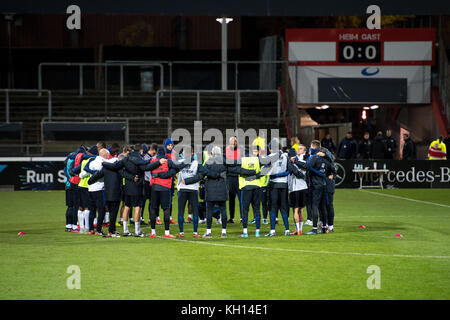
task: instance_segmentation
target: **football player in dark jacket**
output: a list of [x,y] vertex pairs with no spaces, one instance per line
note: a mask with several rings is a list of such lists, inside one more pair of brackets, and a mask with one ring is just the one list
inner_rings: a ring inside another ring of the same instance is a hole
[[[116,221],[121,199],[122,189],[123,176],[120,171],[111,170],[104,167],[93,175],[92,175],[88,181],[89,185],[94,183],[99,180],[103,178],[104,180],[104,192],[107,206],[109,210],[110,216],[110,220],[109,231],[106,237],[120,237],[119,233],[116,230]],[[126,156],[121,155],[117,158],[113,158],[107,161],[113,163],[121,160]]]
[[[235,200],[237,196],[239,203],[239,208],[241,208],[241,200],[240,196],[239,187],[238,175],[232,170],[227,170],[227,181],[229,193],[229,210],[230,216],[229,223],[234,223],[235,211]],[[234,136],[229,139],[229,145],[225,148],[225,152],[226,164],[228,168],[232,168],[239,163],[241,158],[245,156],[245,152],[244,148],[238,145],[237,137]],[[242,212],[240,212],[241,222],[242,220]]]
[[155,162],[163,160],[167,160],[164,164],[152,172],[151,187],[151,214],[150,221],[152,232],[150,236],[152,238],[156,238],[156,230],[155,228],[157,215],[160,205],[164,212],[165,238],[176,238],[170,232],[170,220],[172,187],[173,178],[177,173],[177,172],[190,164],[181,163],[171,160],[163,148],[158,148],[156,156],[150,161]]
[[325,160],[327,160],[332,166],[327,166],[326,179],[327,184],[326,193],[326,202],[327,218],[327,222],[322,222],[327,225],[329,232],[334,232],[334,203],[335,181],[336,173],[334,164],[335,158],[331,152],[325,148],[321,148],[321,152],[317,155],[323,156]]
[[311,232],[305,233],[310,235],[318,233],[317,228],[319,213],[320,211],[320,218],[324,225],[321,232],[326,233],[328,229],[324,227],[327,221],[326,201],[327,181],[327,176],[326,175],[329,169],[335,175],[335,169],[333,165],[322,157],[318,155],[321,146],[319,141],[313,140],[311,143],[310,152],[310,156],[306,164],[299,161],[294,162],[298,167],[309,170],[310,176],[310,184],[312,200],[313,228]]
[[139,151],[134,151],[141,149],[140,144],[133,149],[135,150],[122,160],[114,163],[115,164],[104,162],[103,167],[108,169],[117,171],[123,169],[122,175],[125,177],[125,184],[123,188],[125,196],[125,205],[123,213],[123,218],[124,236],[129,236],[133,235],[128,230],[128,216],[131,207],[134,207],[135,232],[135,236],[140,237],[146,236],[140,231],[140,212],[141,210],[140,205],[142,205],[144,175],[145,171],[150,171],[154,170],[167,161],[167,160],[150,162],[143,159]]
[[241,215],[243,226],[243,232],[240,237],[248,237],[247,227],[248,225],[248,217],[250,205],[252,205],[254,218],[256,225],[256,231],[255,236],[259,238],[260,234],[261,215],[260,211],[262,194],[261,187],[261,180],[260,171],[262,166],[260,162],[259,154],[260,150],[258,145],[251,145],[251,155],[241,158],[241,164],[237,164],[232,167],[228,167],[228,174],[233,173],[238,175],[238,186],[240,190]]
[[[283,152],[278,139],[272,139],[268,146],[270,154],[266,158],[270,164],[269,178],[269,187],[271,208],[270,209],[270,218],[271,228],[270,232],[265,235],[269,237],[275,236],[275,232],[276,216],[279,210],[281,214],[285,228],[285,236],[290,236],[288,214],[289,216],[288,193],[288,177],[291,173],[299,176],[303,175],[293,164],[288,158],[287,153]],[[261,162],[264,164],[265,160]]]
[[[200,185],[199,181],[190,184],[186,184],[185,181],[196,176],[198,172],[203,169],[198,160],[197,155],[193,153],[193,148],[190,156],[191,160],[189,165],[179,171],[177,182],[178,212],[179,239],[184,237],[184,214],[187,202],[191,205],[193,216],[193,238],[200,238],[198,231],[199,213],[198,192]],[[184,152],[187,154],[182,156],[186,158],[189,156],[187,152]]]
[[72,165],[73,164],[77,154],[80,153],[80,150],[76,150],[68,155],[65,160],[64,163],[65,186],[66,204],[67,208],[66,213],[66,232],[78,233],[77,222],[77,214],[79,205],[78,192],[77,188],[78,188],[77,184],[73,183],[72,177],[69,172],[69,170]]
[[203,238],[211,238],[212,234],[211,230],[214,207],[218,206],[221,215],[222,231],[222,237],[226,237],[227,214],[226,209],[226,202],[228,199],[228,191],[226,177],[227,169],[220,147],[214,146],[211,151],[211,155],[204,165],[205,166],[199,166],[198,172],[196,176],[191,178],[185,179],[185,184],[190,184],[195,183],[205,177],[205,191],[206,211],[207,209],[206,218],[207,228],[206,232],[203,236]]

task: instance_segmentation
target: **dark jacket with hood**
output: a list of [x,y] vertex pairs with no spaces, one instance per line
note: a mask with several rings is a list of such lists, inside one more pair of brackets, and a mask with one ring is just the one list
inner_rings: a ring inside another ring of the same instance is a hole
[[327,182],[328,176],[326,175],[330,172],[334,174],[336,173],[335,167],[328,161],[324,158],[319,156],[316,153],[320,150],[310,150],[313,151],[311,155],[308,159],[306,163],[298,161],[295,161],[295,164],[300,168],[308,170],[310,181],[310,186],[312,189],[327,188]]
[[121,201],[122,187],[123,175],[122,177],[121,171],[117,171],[108,169],[104,167],[99,171],[98,171],[88,179],[88,184],[92,184],[96,182],[102,178],[104,179],[104,190],[106,201]]
[[[122,175],[125,179],[125,184],[123,188],[125,195],[138,196],[143,194],[143,189],[144,175],[145,171],[151,171],[155,169],[160,166],[160,162],[158,161],[151,163],[147,160],[144,160],[139,152],[135,151],[128,156],[121,160],[114,163],[103,162],[103,167],[110,170],[114,171],[123,170]],[[139,178],[137,182],[133,181],[135,176]]]
[[375,159],[384,159],[385,157],[386,149],[386,145],[384,137],[382,135],[378,135],[373,139],[372,148],[372,158]]
[[[327,166],[327,170],[326,174],[327,180],[326,178],[327,184],[327,192],[330,193],[334,193],[335,191],[335,180],[336,176],[335,163],[335,158],[331,152],[327,149],[322,147],[321,151],[325,153],[324,159],[329,162],[332,166]],[[329,175],[333,175],[333,179],[329,179]]]
[[386,136],[385,139],[386,148],[385,153],[385,158],[388,159],[393,159],[394,156],[397,150],[397,143],[395,139],[391,136]]
[[362,159],[371,159],[372,157],[373,140],[364,138],[360,143],[358,148],[359,156]]
[[416,160],[416,149],[415,144],[410,137],[409,139],[406,139],[403,148],[403,154],[402,156],[404,160]]
[[357,155],[358,151],[358,147],[357,143],[355,139],[351,138],[350,139],[344,138],[339,145],[337,153],[338,157],[342,159],[355,159]]
[[206,162],[204,166],[199,165],[198,172],[196,176],[185,180],[185,183],[188,184],[194,183],[206,177],[205,182],[205,201],[228,201],[228,189],[226,180],[227,172],[227,168],[225,164],[224,160],[222,156],[211,156]]
[[336,152],[336,147],[332,139],[331,138],[329,139],[323,138],[321,142],[322,147],[326,148],[327,149],[331,152]]

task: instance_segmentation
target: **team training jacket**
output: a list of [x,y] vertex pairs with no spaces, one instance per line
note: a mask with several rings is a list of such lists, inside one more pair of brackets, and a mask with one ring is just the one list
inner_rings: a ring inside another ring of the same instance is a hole
[[185,183],[188,185],[196,182],[206,177],[205,182],[205,201],[228,201],[228,189],[226,179],[227,168],[224,164],[224,158],[217,156],[212,156],[206,161],[204,166],[199,165],[197,174],[191,178],[185,179]]
[[192,159],[191,164],[185,167],[178,173],[177,188],[178,191],[187,191],[191,190],[194,191],[198,191],[199,187],[199,181],[196,182],[191,184],[183,184],[182,181],[188,179],[195,177],[197,174],[199,166],[197,159]]
[[75,186],[74,185],[71,181],[72,176],[71,176],[69,171],[71,166],[75,159],[75,153],[70,153],[66,158],[64,162],[65,187],[65,189],[71,189]]
[[[303,175],[303,177],[296,177],[293,173],[289,174],[288,179],[288,189],[289,193],[292,192],[298,191],[305,190],[308,188],[307,183],[305,179],[306,175],[306,170],[302,169],[300,169],[294,162],[293,164]],[[295,160],[305,163],[306,163],[305,156],[305,154],[298,156],[295,157]]]
[[[288,158],[287,154],[280,151],[278,154],[279,155],[279,159],[273,163],[272,164],[272,168],[270,172],[270,177],[269,181],[272,183],[280,183],[287,184],[288,180],[287,165],[288,167]],[[274,157],[272,156],[276,154],[271,154],[270,157]]]
[[[327,149],[326,148],[322,148],[324,153],[325,153],[325,160],[327,160],[331,165],[332,166],[328,166],[328,169],[326,173],[327,179],[326,178],[327,184],[327,192],[332,193],[334,193],[335,189],[335,180],[336,176],[335,163],[335,158],[333,154]],[[328,176],[330,175],[333,174],[333,179],[329,179]]]
[[[104,182],[104,187],[105,197],[106,201],[116,202],[121,201],[121,197],[122,189],[121,187],[123,178],[120,172],[107,169],[103,167],[100,171],[98,171],[89,178],[88,183],[90,185],[103,178]],[[105,162],[112,163],[118,162],[118,158],[113,158],[105,161]]]
[[69,181],[73,184],[78,185],[80,181],[80,178],[72,173],[71,172],[73,169],[80,166],[84,153],[81,153],[81,152],[77,154],[74,159],[70,164],[68,168],[68,175],[70,176]]
[[[82,174],[83,176],[85,172],[91,175],[91,176],[97,172],[98,171],[102,169],[102,163],[104,160],[102,157],[98,156],[96,158],[92,158],[86,165],[84,169],[84,173],[83,171]],[[99,179],[99,180],[92,184],[89,184],[88,190],[91,192],[100,191],[104,189],[104,183],[103,179]]]
[[327,181],[328,177],[325,175],[329,172],[336,173],[334,166],[330,162],[316,154],[310,156],[307,162],[305,163],[299,161],[295,161],[295,163],[298,167],[309,171],[311,188],[316,189],[324,187],[327,188]]
[[288,178],[289,174],[293,174],[298,177],[304,177],[303,173],[296,167],[293,164],[288,158],[287,154],[280,151],[277,153],[273,153],[269,155],[268,159],[271,164],[269,173],[269,182],[272,188],[288,188]]
[[[149,171],[145,171],[145,175],[144,177],[145,183],[146,183],[150,184],[152,176],[151,178],[151,172]],[[147,161],[151,161],[152,159],[152,158],[148,153],[142,158]]]
[[165,191],[168,189],[171,190],[172,188],[173,177],[177,174],[178,171],[189,165],[182,162],[176,162],[166,158],[168,156],[160,154],[152,158],[151,163],[159,162],[160,159],[165,158],[167,159],[167,162],[159,167],[152,171],[152,178],[150,184],[151,186],[157,188],[154,190]]
[[[143,189],[144,171],[151,171],[160,166],[159,161],[154,161],[151,163],[142,159],[141,155],[137,152],[130,153],[130,155],[119,161],[114,163],[103,162],[103,167],[104,167],[110,170],[117,171],[122,170],[121,174],[125,179],[125,184],[123,190],[125,195],[136,196],[143,194]],[[133,181],[135,176],[139,178],[137,182]]]

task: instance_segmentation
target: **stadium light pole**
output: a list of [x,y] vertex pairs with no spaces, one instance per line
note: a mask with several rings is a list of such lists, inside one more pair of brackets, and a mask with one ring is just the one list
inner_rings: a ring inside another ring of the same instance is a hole
[[231,18],[222,17],[215,20],[220,23],[221,23],[221,28],[222,50],[222,90],[227,90],[227,24],[233,21],[233,19]]

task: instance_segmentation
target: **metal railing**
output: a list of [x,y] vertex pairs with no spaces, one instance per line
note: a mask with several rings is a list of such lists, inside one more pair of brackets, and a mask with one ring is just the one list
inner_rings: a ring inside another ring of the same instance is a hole
[[[236,127],[241,121],[241,93],[273,93],[277,95],[277,124],[279,124],[281,117],[281,99],[279,90],[187,90],[181,89],[171,90],[159,89],[156,94],[156,117],[159,117],[160,109],[160,95],[167,91],[171,96],[173,92],[174,93],[196,93],[196,119],[200,121],[200,93],[235,93],[235,117]],[[169,106],[169,118],[172,119],[172,99],[170,99]]]
[[156,120],[158,123],[161,119],[167,121],[167,136],[170,136],[172,132],[172,119],[169,117],[160,117],[147,116],[143,117],[91,117],[87,118],[79,117],[60,117],[46,118],[42,118],[41,125],[41,144],[44,145],[44,132],[43,127],[44,123],[61,122],[67,122],[74,123],[72,122],[89,123],[101,123],[113,121],[122,121],[126,123],[125,141],[128,145],[130,142],[129,135],[130,121],[135,120]]
[[161,69],[160,76],[160,84],[161,88],[164,88],[164,69],[163,64],[156,62],[116,62],[94,63],[59,63],[47,62],[45,63],[40,63],[38,67],[38,84],[39,96],[41,95],[41,91],[43,91],[42,76],[42,68],[45,66],[50,66],[79,67],[79,95],[83,96],[84,83],[83,72],[83,68],[89,66],[100,66],[105,67],[105,95],[106,97],[107,85],[107,67],[120,67],[120,97],[124,96],[123,66],[130,67],[130,66],[137,67],[158,67]]
[[[198,97],[201,92],[215,92],[219,93],[230,92],[265,92],[276,91],[277,86],[272,90],[238,90],[239,76],[239,65],[245,65],[252,64],[256,65],[271,64],[281,65],[287,67],[291,61],[283,60],[279,61],[275,60],[262,61],[258,60],[254,61],[171,61],[146,61],[142,60],[136,61],[108,60],[103,63],[54,63],[52,62],[40,63],[38,69],[38,92],[40,97],[42,90],[42,68],[46,66],[79,67],[79,95],[83,96],[84,81],[83,76],[83,67],[90,66],[101,66],[105,67],[105,115],[107,110],[107,67],[120,67],[120,97],[123,97],[124,91],[123,84],[123,66],[155,66],[160,68],[160,90],[158,90],[156,97],[157,109],[156,116],[159,116],[159,98],[164,92],[169,93],[170,107],[172,109],[172,92],[197,92]],[[173,90],[173,65],[187,64],[220,65],[225,63],[228,65],[234,65],[235,72],[234,76],[235,80],[235,90],[211,90],[201,89],[197,90],[181,89]],[[168,89],[164,89],[164,64],[168,64],[169,74],[169,82]],[[236,97],[238,124],[240,121],[240,93]],[[280,102],[278,102],[277,116],[278,122],[280,118]],[[172,114],[170,108],[170,115]]]
[[47,93],[48,97],[48,117],[51,118],[52,114],[52,95],[50,90],[46,90],[26,89],[0,89],[0,92],[5,92],[5,109],[6,107],[5,113],[6,123],[10,123],[10,100],[9,93],[12,92],[34,93],[38,92],[39,94],[43,92]]
[[[230,65],[234,65],[234,90],[238,90],[239,70],[239,65],[257,64],[261,65],[266,64],[282,64],[297,63],[297,61],[275,60],[269,60],[265,61],[261,60],[237,61],[205,61],[163,61],[165,60],[157,61],[135,60],[136,61],[116,60],[106,60],[106,63],[112,64],[129,63],[156,63],[168,66],[169,72],[169,88],[172,89],[173,69],[174,65],[192,65],[196,64],[207,65],[224,65],[222,64]],[[161,89],[165,89],[162,86]],[[274,89],[277,87],[276,84]]]
[[[10,92],[37,92],[38,96],[42,96],[43,92],[48,94],[48,116],[43,120],[48,121],[62,119],[60,118],[52,117],[52,91],[47,89],[43,89],[43,71],[45,67],[68,67],[79,68],[79,95],[83,97],[85,80],[83,76],[83,69],[86,67],[104,67],[105,74],[104,75],[105,83],[104,87],[105,97],[105,117],[97,118],[90,118],[90,120],[98,119],[102,121],[106,121],[114,119],[126,119],[126,117],[122,118],[114,117],[107,117],[106,114],[108,103],[107,99],[108,82],[107,71],[108,67],[120,67],[120,96],[124,97],[124,67],[156,67],[160,68],[160,89],[156,93],[156,117],[128,117],[128,119],[144,120],[152,118],[158,122],[162,120],[168,121],[168,135],[170,135],[172,130],[172,106],[173,108],[172,94],[183,92],[196,94],[196,119],[200,120],[201,97],[202,93],[233,93],[235,96],[235,121],[237,126],[241,121],[241,97],[242,93],[273,93],[277,95],[277,122],[279,125],[281,118],[281,99],[279,90],[238,90],[239,78],[239,69],[241,65],[252,64],[256,65],[271,64],[282,65],[287,67],[290,62],[285,60],[281,61],[227,61],[225,64],[234,65],[234,74],[235,90],[191,90],[173,89],[173,66],[183,64],[193,64],[220,65],[224,63],[223,61],[107,61],[103,63],[68,63],[50,62],[40,63],[38,67],[38,89],[0,89],[6,93],[5,99],[6,113],[6,122],[10,123]],[[169,117],[160,117],[160,98],[166,94],[168,92],[169,104]],[[165,63],[168,67],[169,71],[169,85],[164,88],[164,71]],[[70,118],[67,120],[76,121],[76,118]],[[23,145],[28,148],[33,145]]]
[[0,144],[0,149],[7,149],[10,151],[7,153],[11,153],[10,150],[12,149],[16,149],[20,150],[20,153],[23,153],[24,148],[25,150],[25,155],[29,156],[31,155],[30,150],[31,149],[33,148],[40,149],[40,152],[38,153],[32,153],[35,154],[42,155],[43,153],[43,145],[41,144]]

